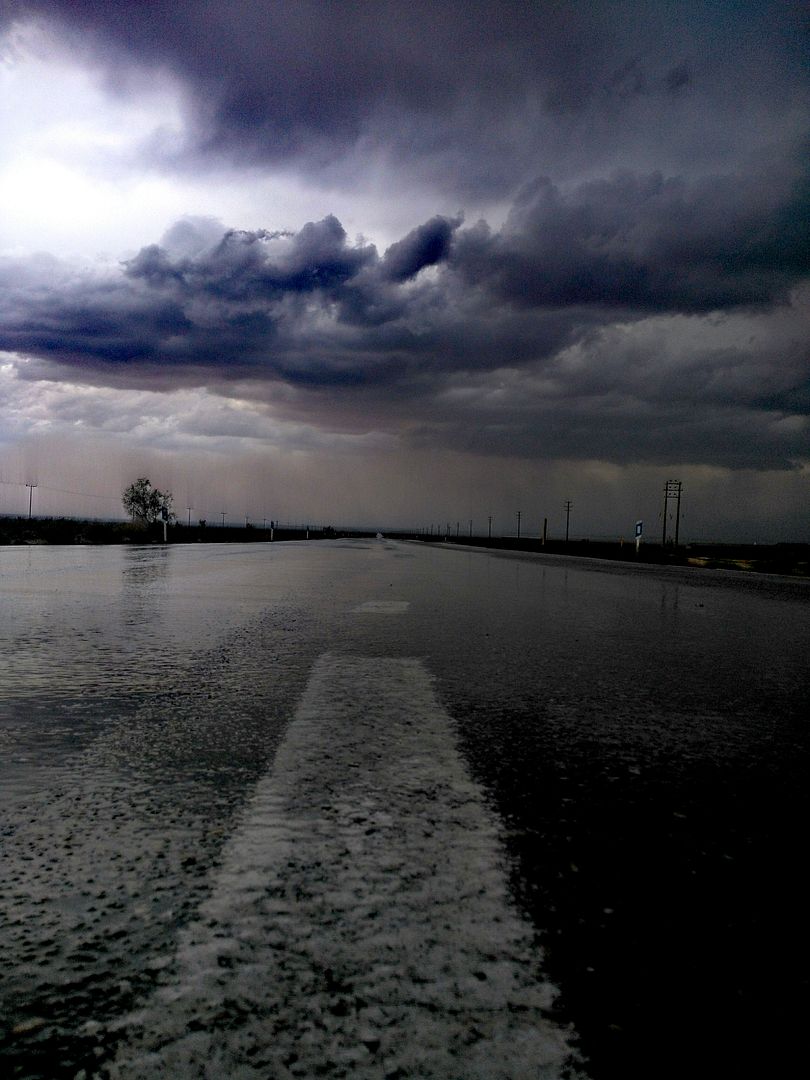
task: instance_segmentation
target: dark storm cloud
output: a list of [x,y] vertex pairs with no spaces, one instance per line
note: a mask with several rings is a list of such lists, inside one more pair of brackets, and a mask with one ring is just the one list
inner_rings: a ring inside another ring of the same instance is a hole
[[36,260],[25,263],[6,258],[0,260],[0,348],[88,368],[112,364],[153,362],[165,356],[166,343],[189,333],[193,328],[179,304],[164,295],[148,296],[136,294],[123,280],[71,274],[52,260]]
[[[309,293],[317,291],[334,291],[351,279],[370,261],[376,260],[376,250],[371,246],[349,247],[346,242],[346,233],[339,221],[331,215],[322,221],[305,225],[298,233],[236,230],[226,232],[213,249],[193,257],[173,259],[165,248],[158,245],[149,245],[125,266],[127,277],[144,280],[153,289],[176,291],[186,296],[203,295],[231,302],[272,299],[288,293]],[[285,239],[290,243],[277,254],[273,250],[273,243]]]
[[[199,379],[203,367],[220,371],[254,369],[258,375],[310,385],[380,381],[422,362],[457,327],[445,325],[446,307],[442,285],[418,285],[419,270],[445,261],[457,222],[437,217],[413,231],[379,258],[374,245],[350,244],[340,222],[332,216],[307,224],[296,233],[220,229],[214,239],[210,223],[179,222],[160,243],[146,246],[111,279],[54,273],[38,276],[34,267],[7,260],[0,264],[0,280],[5,284],[0,315],[0,348],[88,369],[129,364],[135,380],[148,377],[153,364],[171,367],[179,379]],[[461,332],[439,366],[486,363],[490,345],[470,343]],[[509,354],[508,342],[496,342],[499,355]],[[538,336],[531,347],[535,355],[542,339]],[[466,345],[470,350],[464,358],[458,351]]]
[[[140,165],[183,170],[245,165],[339,191],[361,206],[364,190],[386,191],[392,204],[407,206],[416,185],[430,207],[415,220],[488,200],[504,226],[463,225],[461,216],[432,216],[380,254],[366,241],[351,242],[332,214],[294,231],[226,230],[210,220],[186,219],[110,274],[76,274],[55,263],[6,260],[0,267],[0,348],[31,358],[25,373],[118,386],[205,386],[266,402],[273,413],[328,429],[398,432],[413,443],[503,454],[687,461],[783,467],[808,454],[805,412],[809,365],[796,297],[810,274],[810,186],[807,180],[807,93],[799,6],[780,2],[587,3],[427,0],[356,3],[159,0],[122,6],[99,0],[12,0],[4,12],[39,15],[112,93],[127,97],[155,75],[167,74],[180,89],[186,111],[183,133],[160,133],[141,149]],[[743,312],[765,328],[713,343],[718,328]],[[790,332],[773,322],[777,308]]]
[[[137,380],[146,368],[165,364],[180,380],[199,379],[204,369],[254,370],[257,375],[315,385],[389,383],[413,378],[415,395],[446,372],[525,365],[546,357],[617,318],[634,320],[651,313],[704,313],[785,303],[792,288],[810,273],[808,184],[751,184],[738,177],[714,177],[698,183],[625,173],[564,192],[543,178],[524,190],[500,232],[481,224],[463,230],[459,219],[433,218],[389,247],[381,259],[372,244],[350,243],[340,222],[331,215],[296,232],[229,230],[192,219],[175,225],[161,243],[146,246],[112,278],[71,275],[54,263],[0,263],[0,348],[88,369],[130,365]],[[598,387],[601,374],[594,370],[587,377]]]
[[[53,260],[21,262],[9,259],[0,260],[0,349],[19,352],[62,365],[74,365],[83,372],[128,366],[133,384],[150,379],[153,367],[170,370],[179,381],[204,382],[201,369],[228,371],[259,368],[263,378],[281,377],[306,383],[375,378],[367,347],[333,315],[343,305],[362,308],[364,302],[353,299],[353,283],[363,295],[363,270],[380,267],[375,247],[349,244],[338,219],[330,216],[319,222],[309,223],[296,233],[220,229],[217,241],[195,245],[195,225],[189,221],[170,230],[165,243],[146,246],[113,277],[73,273]],[[367,274],[365,292],[369,304],[384,286]],[[198,248],[196,255],[176,254],[179,239],[186,248]],[[361,353],[353,358],[350,350],[360,347]]]
[[461,218],[451,220],[438,216],[421,226],[413,230],[404,238],[387,249],[382,264],[382,272],[384,277],[393,282],[403,282],[413,277],[424,267],[436,265],[447,258],[453,233],[461,225]]
[[[682,459],[785,468],[810,450],[808,426],[784,420],[801,416],[809,370],[800,313],[787,302],[787,291],[810,274],[795,185],[756,201],[734,180],[717,180],[704,187],[624,174],[563,193],[543,179],[524,192],[500,232],[437,216],[379,255],[372,245],[350,242],[336,217],[309,223],[296,232],[227,230],[190,219],[171,228],[160,244],[147,245],[112,277],[73,273],[53,260],[0,263],[0,348],[41,360],[26,375],[141,388],[196,385],[266,401],[277,415],[334,429],[399,431],[413,443],[500,454],[657,460],[681,453]],[[738,330],[727,343],[712,346],[709,322],[695,341],[677,345],[708,312],[738,319],[746,309],[763,324],[763,344],[751,345]],[[768,322],[782,307],[789,325],[780,337]]]
[[535,406],[530,424],[517,413],[509,417],[478,415],[476,424],[470,424],[468,416],[450,413],[409,431],[408,442],[418,448],[441,447],[478,455],[543,459],[598,460],[628,465],[641,462],[656,465],[699,463],[735,469],[793,470],[810,455],[810,436],[806,428],[786,432],[757,412],[734,407],[719,413],[716,408],[692,404],[689,408],[669,406],[656,410],[654,423],[650,422],[649,412],[633,400],[622,402],[616,400],[586,409]]
[[[462,113],[471,93],[476,107],[496,112],[512,95],[521,95],[537,58],[530,43],[537,37],[539,20],[531,5],[508,5],[496,16],[489,4],[468,0],[464,3],[322,3],[317,0],[298,0],[294,3],[259,3],[235,0],[224,6],[192,0],[129,5],[124,19],[119,6],[92,0],[21,0],[7,9],[16,14],[39,13],[58,24],[63,35],[91,57],[111,86],[123,91],[140,71],[168,69],[186,85],[193,153],[203,156],[231,155],[240,160],[276,161],[298,155],[327,161],[364,138],[378,139],[380,124],[387,128],[386,143],[407,139],[411,154],[425,153],[437,133],[428,128]],[[490,49],[486,31],[500,25],[503,37],[500,49]],[[426,126],[408,124],[406,117],[420,117]]]
[[799,7],[774,0],[755,4],[686,0],[676,5],[615,0],[585,4],[476,0],[379,0],[375,3],[267,2],[236,0],[219,5],[197,0],[159,0],[122,6],[102,0],[9,0],[5,10],[13,16],[40,15],[58,27],[59,37],[86,56],[112,89],[125,94],[148,73],[169,71],[185,88],[188,129],[184,147],[158,136],[147,152],[164,165],[221,160],[240,162],[297,162],[303,167],[336,168],[347,157],[359,171],[370,151],[450,192],[504,195],[512,192],[532,175],[556,167],[557,175],[588,167],[651,166],[651,151],[663,168],[684,167],[699,159],[719,160],[780,138],[806,97]]
[[548,178],[539,179],[522,191],[503,229],[496,235],[484,224],[459,236],[453,263],[470,283],[484,285],[503,300],[526,306],[565,306],[588,305],[638,310],[701,312],[784,301],[797,281],[810,274],[810,186],[806,178],[787,183],[767,176],[714,176],[692,183],[654,173],[645,177],[625,172],[608,179],[589,182],[564,195]]

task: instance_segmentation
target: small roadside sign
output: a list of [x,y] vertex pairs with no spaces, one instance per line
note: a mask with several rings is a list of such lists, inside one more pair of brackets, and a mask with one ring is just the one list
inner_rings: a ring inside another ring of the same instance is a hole
[[641,537],[643,530],[643,522],[638,520],[635,524],[635,537]]

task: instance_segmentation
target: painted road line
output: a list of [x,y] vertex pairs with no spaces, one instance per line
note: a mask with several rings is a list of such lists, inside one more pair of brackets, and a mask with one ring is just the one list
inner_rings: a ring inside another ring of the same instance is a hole
[[369,614],[401,614],[405,612],[409,609],[410,605],[409,601],[393,600],[387,600],[383,601],[367,601],[358,606],[353,609],[353,613]]
[[195,922],[182,933],[176,955],[154,997],[128,1020],[129,1032],[108,1075],[119,1080],[204,1077],[327,1077],[518,1080],[561,1077],[572,1057],[572,1035],[546,1018],[556,992],[539,971],[532,930],[510,904],[497,825],[457,750],[450,719],[437,700],[430,675],[417,659],[375,659],[326,655],[318,661],[270,772],[260,781]]

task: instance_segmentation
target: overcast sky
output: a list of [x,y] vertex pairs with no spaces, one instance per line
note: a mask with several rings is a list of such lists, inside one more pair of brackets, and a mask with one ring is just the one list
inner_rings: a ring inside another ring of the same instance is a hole
[[27,510],[30,482],[41,512],[115,514],[121,487],[141,474],[172,490],[180,517],[284,520],[424,526],[438,522],[511,531],[520,508],[525,531],[564,529],[563,502],[572,499],[572,535],[631,535],[636,518],[657,538],[664,481],[681,478],[686,537],[810,541],[810,239],[808,13],[801,0],[692,2],[404,0],[389,2],[150,0],[0,0],[0,513]]

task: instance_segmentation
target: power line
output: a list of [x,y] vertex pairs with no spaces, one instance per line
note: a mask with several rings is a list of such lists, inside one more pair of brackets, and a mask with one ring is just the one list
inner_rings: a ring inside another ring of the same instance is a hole
[[[65,489],[45,484],[36,483],[32,486],[38,487],[44,491],[48,491],[72,495],[79,497],[105,500],[120,501],[120,495],[116,496],[77,491],[70,489]],[[0,483],[8,486],[25,487],[31,486],[28,482],[24,482],[4,480],[0,480]]]

